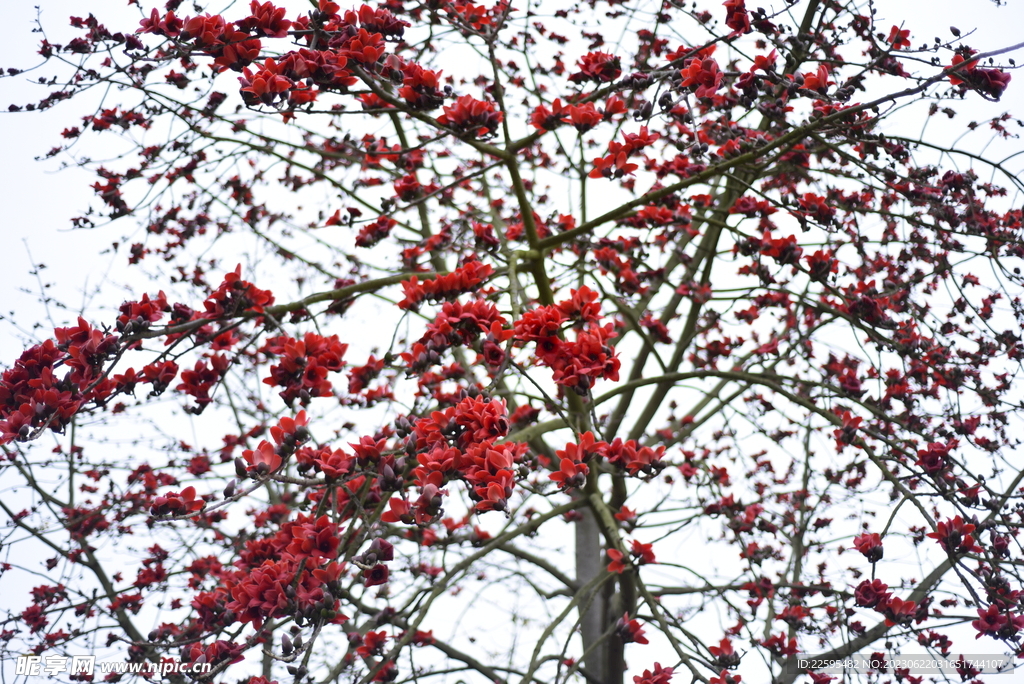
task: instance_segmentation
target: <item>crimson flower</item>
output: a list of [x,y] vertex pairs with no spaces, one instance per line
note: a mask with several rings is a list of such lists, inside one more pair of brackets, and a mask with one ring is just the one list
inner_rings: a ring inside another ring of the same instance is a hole
[[243,31],[252,31],[262,36],[274,38],[285,38],[288,34],[288,30],[292,24],[291,20],[285,19],[286,9],[276,7],[270,2],[259,3],[258,0],[252,0],[250,4],[251,15],[237,23],[238,28]]
[[653,670],[645,670],[642,675],[634,676],[633,679],[634,684],[668,684],[671,679],[673,672],[673,668],[663,668],[659,663],[655,663]]
[[535,108],[531,115],[530,120],[531,125],[538,130],[549,131],[555,129],[564,123],[568,112],[568,108],[564,107],[560,99],[555,99],[549,108],[543,104]]
[[369,631],[361,638],[362,644],[356,649],[356,653],[362,657],[367,658],[376,655],[381,655],[388,637],[386,633],[382,631],[377,632]]
[[679,86],[686,88],[691,88],[697,98],[711,97],[719,87],[723,79],[723,75],[718,66],[717,62],[712,58],[698,59],[694,58],[680,71],[683,79]]
[[709,684],[740,684],[742,677],[731,673],[728,670],[722,669],[717,677],[710,677]]
[[386,50],[382,35],[378,33],[372,33],[361,27],[356,34],[345,40],[339,48],[340,54],[351,60],[367,65],[374,65],[382,57]]
[[988,95],[994,99],[998,100],[1007,87],[1011,79],[1011,75],[998,69],[977,69],[977,60],[966,61],[970,55],[955,54],[952,60],[951,68],[964,63],[963,68],[949,75],[951,85],[959,85],[972,87]]
[[593,103],[587,103],[577,106],[573,105],[569,106],[565,109],[569,119],[569,123],[581,133],[588,131],[594,127],[603,120],[602,114],[598,111]]
[[949,74],[950,83],[955,86],[965,84],[967,81],[971,72],[975,71],[977,66],[977,60],[967,61],[965,65],[966,58],[962,54],[958,53],[953,56],[950,67],[954,67],[961,64],[965,64],[959,71]]
[[977,609],[979,618],[971,623],[978,632],[976,639],[986,635],[1001,639],[1012,639],[1024,626],[1024,616],[1001,612],[997,605],[993,604],[984,609]]
[[884,553],[881,538],[878,533],[864,533],[854,538],[853,542],[855,548],[863,554],[872,564],[882,559]]
[[626,561],[624,561],[624,554],[616,549],[608,549],[607,553],[608,557],[612,559],[607,568],[608,572],[612,572],[620,574],[626,569]]
[[710,646],[708,650],[715,659],[718,665],[727,669],[735,667],[739,664],[740,660],[739,654],[737,654],[732,646],[731,641],[727,638],[723,638],[717,646]]
[[583,463],[575,462],[568,458],[562,458],[559,470],[549,475],[549,479],[558,483],[561,490],[565,491],[583,486],[585,484],[587,475],[589,472],[589,467]]
[[381,585],[387,583],[389,576],[389,568],[381,562],[369,568],[365,569],[362,573],[363,582],[364,586],[369,587]]
[[834,82],[829,80],[829,70],[827,65],[821,64],[815,72],[807,73],[803,75],[804,82],[802,88],[816,92],[824,92],[830,85],[834,85]]
[[151,510],[152,515],[156,516],[169,515],[177,515],[191,513],[201,510],[205,505],[205,501],[196,497],[196,489],[192,485],[184,489],[179,493],[171,492],[155,498]]
[[751,28],[750,18],[745,6],[744,0],[727,0],[723,3],[727,12],[725,23],[728,27],[732,29],[736,35],[750,32]]
[[632,643],[647,644],[649,643],[644,635],[644,631],[638,621],[630,618],[627,611],[618,621],[616,625],[616,632],[623,643]]
[[767,56],[763,55],[757,55],[754,57],[753,64],[750,70],[752,72],[757,70],[761,70],[767,73],[774,70],[775,65],[778,56],[777,51],[773,49]]
[[243,457],[250,465],[248,470],[262,476],[276,471],[283,463],[281,456],[277,454],[273,446],[264,439],[255,450],[247,450],[243,451]]
[[246,104],[252,106],[259,103],[270,105],[283,94],[288,92],[294,84],[290,79],[281,74],[281,67],[273,58],[268,58],[258,70],[254,73],[247,67],[243,69],[243,76],[238,78],[243,87],[239,89]]
[[772,636],[759,643],[775,655],[787,657],[798,653],[798,649],[796,639],[792,637],[787,639],[786,633],[780,633]]
[[897,26],[893,25],[890,30],[887,41],[896,51],[906,47],[910,47],[911,44],[909,39],[910,31],[906,29],[901,29]]
[[897,597],[890,597],[884,604],[880,604],[876,607],[876,611],[880,612],[885,616],[887,625],[892,626],[898,624],[907,624],[913,620],[917,612],[917,602],[904,600]]
[[870,580],[864,580],[859,584],[854,593],[855,602],[859,606],[867,608],[875,608],[878,604],[886,604],[891,595],[887,592],[888,586],[878,579]]
[[965,523],[961,516],[956,516],[955,518],[940,522],[936,526],[936,531],[925,535],[936,540],[949,554],[981,553],[982,549],[976,543],[972,534],[976,528],[974,524]]
[[493,135],[503,120],[503,113],[495,109],[494,103],[477,100],[469,95],[463,95],[456,100],[455,104],[444,106],[444,113],[436,120],[442,125],[449,127],[458,135],[475,138]]
[[583,56],[578,62],[579,71],[570,76],[569,80],[575,83],[579,83],[590,80],[600,83],[613,81],[621,75],[620,61],[618,57],[607,53],[599,52],[592,52]]

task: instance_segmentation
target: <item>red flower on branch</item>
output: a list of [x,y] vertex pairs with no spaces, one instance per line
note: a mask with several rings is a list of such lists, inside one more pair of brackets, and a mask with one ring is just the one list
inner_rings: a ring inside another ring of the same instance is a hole
[[891,28],[886,41],[896,50],[899,50],[903,48],[909,48],[911,44],[909,39],[910,31],[906,29],[902,29],[894,24]]
[[717,62],[712,58],[708,57],[703,59],[696,58],[689,61],[681,71],[682,78],[681,87],[691,89],[697,98],[711,97],[718,89],[722,83],[723,75],[719,68]]
[[444,105],[444,114],[437,119],[438,123],[449,128],[454,131],[456,135],[472,138],[479,138],[494,135],[503,120],[503,113],[495,109],[494,103],[478,100],[469,95],[464,95],[459,97],[453,105]]
[[853,542],[855,548],[867,558],[869,562],[874,563],[878,562],[883,556],[884,551],[881,536],[877,533],[864,533],[854,538]]

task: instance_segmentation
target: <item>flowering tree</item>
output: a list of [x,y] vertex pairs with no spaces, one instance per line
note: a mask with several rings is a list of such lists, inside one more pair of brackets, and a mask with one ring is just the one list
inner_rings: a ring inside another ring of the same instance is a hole
[[[922,120],[949,120],[962,99],[997,101],[1010,82],[1005,48],[973,50],[966,36],[920,44],[907,26],[876,23],[872,7],[832,0],[799,0],[770,11],[733,0],[707,9],[681,2],[387,2],[374,6],[254,2],[214,15],[176,0],[142,10],[141,25],[106,28],[94,15],[70,19],[79,36],[62,45],[42,40],[49,96],[11,110],[37,110],[106,93],[52,151],[95,170],[98,208],[74,220],[81,229],[134,220],[143,228],[134,244],[114,244],[153,286],[112,313],[59,327],[6,368],[0,382],[5,584],[34,586],[0,623],[2,653],[63,654],[107,645],[132,662],[210,663],[200,680],[593,682],[830,681],[830,674],[798,668],[797,653],[847,654],[913,646],[938,654],[1024,652],[1020,527],[1024,470],[1013,454],[1020,415],[1022,211],[1010,203],[1021,182],[992,152],[1018,122],[1002,114],[982,126],[998,139],[986,156],[919,132]],[[119,151],[101,163],[83,158],[99,142]],[[127,454],[117,435],[137,440]]]

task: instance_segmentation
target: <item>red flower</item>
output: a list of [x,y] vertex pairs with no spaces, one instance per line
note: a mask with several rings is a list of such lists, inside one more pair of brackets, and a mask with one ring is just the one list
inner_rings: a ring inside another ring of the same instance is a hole
[[226,274],[223,281],[204,303],[205,311],[203,315],[207,318],[218,318],[237,315],[244,311],[251,310],[262,313],[265,307],[273,304],[274,298],[272,293],[268,290],[261,290],[241,278],[241,266],[239,263],[234,271]]
[[623,559],[625,557],[623,553],[616,549],[608,549],[607,554],[611,561],[607,567],[607,571],[621,574],[627,568],[626,563]]
[[444,114],[437,119],[438,123],[452,129],[457,135],[475,138],[493,135],[503,120],[503,113],[496,110],[493,103],[477,100],[469,95],[463,95],[456,100],[455,104],[444,106]]
[[864,533],[854,538],[853,542],[855,548],[863,554],[872,564],[882,559],[884,553],[881,538],[878,533]]
[[457,295],[473,290],[487,279],[493,272],[493,267],[478,261],[470,261],[448,274],[440,276],[434,279],[421,282],[414,276],[408,281],[402,283],[405,296],[398,306],[404,309],[417,310],[421,302],[425,300],[437,301],[447,299],[454,299]]
[[262,476],[276,471],[283,463],[281,456],[277,454],[273,446],[265,440],[261,441],[256,450],[247,450],[243,451],[243,458],[250,464],[249,471],[254,472]]
[[890,30],[887,41],[895,50],[899,50],[905,47],[910,47],[911,44],[909,40],[910,31],[905,29],[901,29],[897,26],[893,25]]
[[240,91],[247,105],[253,106],[259,103],[269,105],[291,89],[294,84],[292,80],[282,75],[282,66],[269,57],[259,69],[254,73],[247,67],[243,69],[243,76],[239,77],[242,87]]
[[356,649],[356,653],[362,657],[367,658],[381,655],[388,637],[385,632],[381,631],[377,632],[371,631],[365,634],[362,638],[362,644]]
[[907,601],[895,597],[891,597],[883,604],[876,605],[876,610],[885,616],[887,625],[891,626],[899,624],[907,624],[913,620],[917,612],[917,604],[912,601]]
[[256,0],[252,0],[250,4],[251,15],[237,23],[238,29],[248,32],[255,32],[259,35],[274,38],[285,38],[288,34],[288,30],[293,23],[289,20],[284,18],[286,13],[285,8],[277,8],[269,1],[261,4]]
[[921,466],[928,475],[937,475],[946,470],[949,465],[949,452],[951,448],[955,444],[955,440],[952,445],[946,445],[939,443],[929,443],[927,448],[923,450],[918,450],[916,465]]
[[735,675],[724,669],[722,669],[717,677],[711,677],[708,684],[740,684],[742,677],[739,675]]
[[[633,539],[631,543],[630,553],[632,562],[638,565],[653,564],[657,562],[653,551],[653,544],[645,544]],[[626,568],[626,562],[622,553],[615,549],[609,549],[607,553],[613,561],[608,567],[609,572],[621,573]]]
[[710,646],[708,650],[715,659],[718,666],[728,669],[736,667],[740,663],[740,658],[733,648],[731,642],[728,638],[724,638],[720,641],[718,646]]
[[400,39],[404,34],[404,30],[410,23],[397,19],[393,13],[383,7],[373,7],[364,4],[357,11],[347,10],[344,17],[344,23],[352,25],[358,23],[362,28],[372,33],[379,33],[389,39]]
[[937,524],[935,532],[929,533],[927,537],[935,539],[949,554],[981,553],[982,549],[977,545],[972,534],[976,529],[975,525],[964,522],[961,516],[956,517]]
[[864,580],[859,584],[854,593],[855,602],[859,606],[867,608],[873,608],[880,604],[886,604],[891,595],[887,592],[888,586],[878,579],[870,580]]
[[323,515],[314,520],[310,517],[300,514],[298,518],[286,528],[291,537],[285,551],[296,559],[310,558],[315,559],[336,557],[340,541],[338,534],[338,526],[329,519],[327,515]]
[[188,514],[201,510],[205,505],[205,501],[196,498],[196,491],[194,487],[190,486],[177,493],[172,492],[158,497],[157,496],[151,508],[151,514],[155,516]]
[[972,625],[978,632],[976,639],[983,635],[987,635],[1000,639],[1013,639],[1024,627],[1024,615],[1015,615],[1009,612],[1002,613],[997,605],[993,604],[984,609],[977,609],[979,619],[972,621]]
[[[950,74],[949,77],[951,85],[961,85],[967,83],[970,77],[971,73],[975,71],[977,66],[977,60],[973,60],[968,62],[960,69],[956,72]],[[958,53],[953,56],[950,68],[964,63],[966,59],[962,54]]]
[[719,87],[722,81],[723,75],[719,69],[717,62],[711,58],[693,59],[681,70],[683,79],[679,86],[686,88],[691,88],[697,98],[711,97]]
[[796,639],[792,637],[787,639],[786,633],[780,633],[760,642],[762,646],[775,655],[785,657],[797,654],[798,650]]
[[338,48],[340,54],[351,60],[367,65],[374,65],[382,56],[386,50],[382,35],[378,33],[372,33],[361,27],[357,33],[346,40]]
[[603,116],[596,108],[593,103],[585,103],[584,105],[576,106],[570,106],[565,109],[567,113],[569,123],[581,133],[583,133],[591,129],[603,120]]
[[581,487],[585,484],[587,475],[589,472],[589,467],[583,463],[575,462],[568,458],[561,458],[560,470],[549,475],[549,479],[558,483],[560,489],[564,491],[576,488]]
[[628,155],[623,151],[618,151],[601,158],[597,158],[593,160],[595,168],[587,175],[591,178],[621,178],[622,176],[631,174],[639,167],[638,164],[628,162]]
[[751,29],[750,18],[745,6],[744,0],[727,0],[723,3],[726,9],[727,13],[725,22],[727,26],[733,30],[735,35],[749,33]]
[[568,108],[564,108],[560,99],[555,99],[552,103],[550,108],[544,105],[540,105],[533,110],[530,118],[530,122],[533,127],[539,130],[549,131],[555,129],[564,123],[568,114]]
[[653,670],[645,670],[642,675],[633,677],[634,684],[668,684],[671,679],[673,672],[673,668],[663,668],[659,663],[655,663]]
[[381,585],[387,583],[389,576],[389,568],[381,562],[369,568],[363,570],[362,576],[364,586],[368,587]]
[[295,446],[301,444],[309,438],[309,434],[306,427],[308,424],[308,416],[304,410],[298,413],[294,419],[290,417],[282,417],[277,425],[270,428],[271,435],[275,443],[279,446],[283,444],[290,446]]
[[972,85],[982,92],[989,95],[993,98],[998,100],[1008,86],[1011,79],[1011,74],[995,69],[976,69],[970,72]]
[[441,72],[437,72],[423,68],[415,63],[409,63],[402,68],[403,78],[403,86],[398,90],[398,94],[414,109],[424,110],[435,109],[443,103],[444,96],[439,89],[441,76]]
[[182,20],[176,17],[173,11],[168,11],[164,17],[161,17],[157,9],[153,8],[149,17],[143,19],[140,23],[139,33],[152,33],[163,36],[174,37],[178,35],[183,25]]
[[355,240],[355,244],[359,247],[368,248],[373,246],[388,236],[392,228],[397,225],[397,221],[385,216],[380,216],[378,219],[362,227],[359,232]]
[[416,521],[410,513],[411,505],[409,502],[397,497],[392,497],[389,503],[389,510],[384,512],[381,517],[382,522],[393,523],[401,522],[407,524],[412,524]]
[[805,606],[797,605],[792,605],[787,607],[778,614],[775,619],[785,622],[794,627],[801,624],[811,616],[811,612]]
[[773,71],[778,57],[777,50],[773,50],[767,56],[763,55],[757,55],[754,57],[753,64],[750,71],[762,70],[766,73]]
[[574,83],[581,83],[589,80],[597,82],[608,82],[613,81],[621,75],[620,61],[618,57],[607,53],[599,52],[592,52],[583,56],[578,62],[579,71],[570,76],[569,80]]
[[825,282],[830,275],[838,272],[838,262],[830,251],[818,250],[812,254],[804,257],[807,264],[807,270],[810,278],[818,282]]
[[803,89],[821,93],[824,93],[830,85],[834,85],[834,82],[829,80],[829,70],[827,65],[821,64],[815,72],[807,73],[803,75],[804,81],[802,87]]
[[648,641],[644,635],[644,631],[638,621],[630,618],[627,611],[617,622],[616,627],[616,632],[623,643],[629,643],[648,644]]

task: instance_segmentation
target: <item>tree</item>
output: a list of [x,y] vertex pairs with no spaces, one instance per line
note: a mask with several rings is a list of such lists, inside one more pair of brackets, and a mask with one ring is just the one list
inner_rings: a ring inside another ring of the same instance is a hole
[[[793,681],[804,676],[797,653],[843,655],[912,646],[955,659],[979,636],[988,651],[1024,655],[1020,528],[1024,471],[1014,457],[1020,416],[1022,212],[1007,195],[1023,186],[994,152],[1020,122],[1003,113],[985,123],[997,142],[981,154],[908,130],[953,116],[962,98],[998,100],[1010,83],[1008,48],[977,52],[958,34],[914,47],[909,27],[877,23],[871,6],[808,0],[772,10],[665,2],[499,3],[390,1],[348,9],[326,0],[311,8],[254,2],[215,15],[177,1],[142,9],[142,25],[107,28],[93,15],[70,19],[81,35],[64,45],[41,41],[51,94],[21,110],[41,110],[103,90],[104,100],[51,151],[96,171],[99,208],[75,220],[83,230],[134,221],[145,230],[133,244],[115,243],[153,287],[99,321],[82,317],[28,348],[2,375],[0,397],[7,549],[46,547],[45,573],[31,551],[3,564],[4,582],[40,582],[0,628],[4,654],[68,655],[105,643],[134,663],[208,663],[199,680],[401,682],[423,679],[662,684],[669,681]],[[113,141],[118,156],[101,163],[87,159],[90,141]],[[895,680],[920,681],[911,670],[888,669]]]

